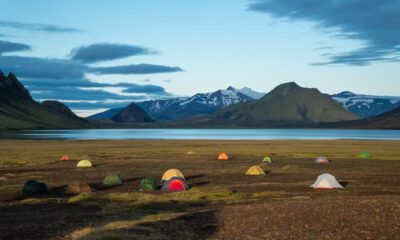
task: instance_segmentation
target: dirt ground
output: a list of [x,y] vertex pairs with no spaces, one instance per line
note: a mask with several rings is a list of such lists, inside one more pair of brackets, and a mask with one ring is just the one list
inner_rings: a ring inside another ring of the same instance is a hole
[[[81,239],[85,240],[100,239],[400,239],[400,141],[194,141],[13,141],[1,140],[0,145],[0,239]],[[139,191],[140,180],[145,177],[153,177],[160,181],[163,172],[171,168],[178,168],[183,172],[192,189],[183,193],[170,193],[162,191]],[[346,187],[342,190],[316,191],[309,187],[321,173],[331,173]],[[29,178],[47,183],[51,189],[49,194],[30,196],[21,196],[20,191],[22,186]],[[94,193],[74,196],[64,194],[65,185],[74,181],[89,183]],[[264,176],[248,176],[243,174],[250,166],[259,164],[265,155],[272,157],[273,163],[260,165],[268,174]],[[102,184],[104,177],[111,172],[120,172],[124,178],[124,184],[106,189]],[[95,167],[86,169],[77,169],[76,164],[78,159],[90,159]],[[322,154],[332,161],[329,165],[316,165],[313,160]],[[227,161],[217,161],[218,152],[226,152],[231,158]],[[360,159],[356,156],[363,151],[371,152],[372,159]],[[57,159],[67,154],[74,160],[61,162]]]

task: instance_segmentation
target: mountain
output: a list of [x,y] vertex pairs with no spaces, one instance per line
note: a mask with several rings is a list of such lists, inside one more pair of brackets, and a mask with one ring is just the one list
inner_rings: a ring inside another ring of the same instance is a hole
[[340,103],[349,110],[362,118],[367,118],[379,115],[385,112],[387,112],[400,106],[400,97],[378,96],[357,94],[347,91],[345,91],[340,93],[332,95],[332,98]]
[[390,111],[371,118],[361,120],[359,124],[357,124],[357,127],[361,128],[374,129],[400,129],[400,107],[397,108]]
[[[162,100],[155,100],[140,102],[136,104],[147,112],[152,119],[159,121],[163,121],[188,118],[198,116],[209,116],[219,109],[236,103],[250,101],[258,98],[265,94],[254,91],[249,88],[236,89],[232,87],[230,87],[225,90],[219,90],[209,93],[198,93],[191,97],[185,97]],[[89,119],[110,119],[122,109],[110,109],[110,110],[90,116]]]
[[239,92],[252,98],[256,100],[257,99],[259,99],[265,95],[267,93],[262,92],[258,92],[251,89],[252,88],[245,87],[240,89],[235,89]]
[[81,118],[76,115],[66,106],[62,103],[57,101],[44,101],[43,100],[42,105],[46,110],[50,112],[58,115],[68,117],[66,118],[72,119],[77,121],[86,122],[83,118]]
[[114,109],[110,109],[103,112],[97,113],[86,118],[92,120],[110,119],[122,110],[124,109],[122,108],[116,108]]
[[232,104],[243,102],[252,101],[252,98],[239,92],[235,88],[230,87],[225,90],[220,90],[210,93],[200,93],[186,99],[180,99],[170,104],[165,107],[160,111],[155,114],[155,119],[160,120],[164,120],[183,119],[198,116],[210,115],[219,109],[226,107]]
[[120,111],[115,115],[111,118],[114,122],[121,123],[140,123],[149,122],[153,121],[151,119],[145,111],[134,103],[132,103]]
[[310,123],[331,122],[352,120],[359,119],[356,115],[348,111],[338,103],[332,99],[329,95],[323,94],[314,88],[303,88],[292,82],[279,85],[263,97],[258,100],[236,104],[220,110],[215,113],[214,118],[227,121],[226,120],[240,123],[271,122],[282,122]]
[[55,101],[47,102],[41,104],[33,100],[28,91],[11,72],[7,77],[0,70],[0,129],[36,129],[65,128],[80,128],[89,126],[90,124],[87,120],[80,118],[74,114],[65,106],[61,103]]

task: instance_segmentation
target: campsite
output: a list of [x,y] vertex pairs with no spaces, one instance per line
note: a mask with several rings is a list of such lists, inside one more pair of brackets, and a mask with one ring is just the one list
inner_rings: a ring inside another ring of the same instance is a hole
[[[270,239],[314,239],[327,233],[325,239],[396,239],[400,234],[400,174],[400,145],[399,141],[359,141],[355,140],[311,141],[278,140],[274,141],[214,141],[196,140],[187,141],[71,141],[1,140],[0,145],[0,233],[1,239],[218,239]],[[160,178],[180,175],[191,189],[182,191],[161,191]],[[324,173],[334,176],[343,189],[314,189],[310,186]],[[20,194],[25,182],[32,179],[48,185],[48,192],[37,194]],[[245,175],[252,166],[262,169],[266,174]],[[329,164],[318,164],[314,161],[322,155],[329,159]],[[81,159],[90,161],[91,167],[76,167]],[[218,160],[218,155],[223,152],[228,156],[229,160]],[[369,158],[359,157],[360,153],[369,151]]]

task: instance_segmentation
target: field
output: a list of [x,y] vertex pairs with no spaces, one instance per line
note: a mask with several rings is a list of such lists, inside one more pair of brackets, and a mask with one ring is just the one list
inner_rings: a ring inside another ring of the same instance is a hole
[[[0,239],[80,239],[84,240],[105,239],[400,239],[400,141],[188,141],[14,141],[2,140],[0,144]],[[171,168],[178,168],[183,172],[192,190],[181,192],[139,191],[140,180],[145,177],[160,179],[164,171]],[[342,190],[316,191],[309,187],[321,173],[331,173],[346,187]],[[21,196],[20,191],[22,186],[29,178],[47,183],[51,189],[49,194],[29,196]],[[85,193],[75,196],[65,195],[63,190],[67,184],[75,181],[87,182],[94,189],[94,193]],[[105,176],[113,172],[120,172],[126,181],[120,187],[104,188],[101,184]],[[259,164],[265,155],[271,156],[273,163],[260,165],[268,174],[264,176],[247,176],[243,174],[250,166]],[[87,169],[77,169],[76,164],[78,159],[90,159],[95,167]],[[317,165],[313,161],[318,155],[324,155],[333,161],[328,165]],[[228,161],[219,161],[215,159],[219,152],[226,152],[232,158]],[[360,159],[356,156],[362,151],[370,151],[372,159]],[[74,160],[62,162],[58,160],[63,155],[68,155]],[[195,153],[188,155],[189,150]]]

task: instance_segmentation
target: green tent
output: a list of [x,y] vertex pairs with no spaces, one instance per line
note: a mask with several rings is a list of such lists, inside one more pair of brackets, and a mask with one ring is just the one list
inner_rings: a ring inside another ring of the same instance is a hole
[[363,152],[359,154],[358,157],[364,159],[370,159],[371,157],[370,153],[368,152]]
[[24,185],[22,189],[22,193],[25,194],[39,194],[48,193],[49,191],[48,186],[44,183],[39,182],[35,180],[28,180]]
[[112,173],[108,175],[107,175],[103,182],[103,185],[108,186],[114,186],[121,185],[122,183],[122,178],[120,174],[118,173]]
[[151,178],[145,178],[144,180],[143,178],[140,184],[140,189],[145,190],[156,190],[158,189],[158,185],[155,179]]
[[262,163],[272,163],[272,159],[269,157],[267,156],[263,158]]

